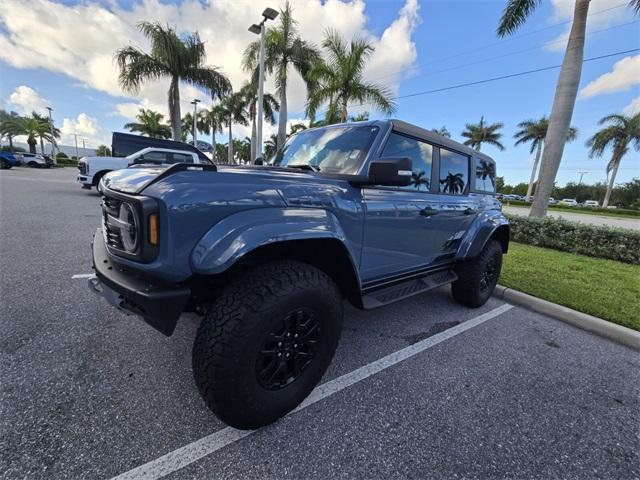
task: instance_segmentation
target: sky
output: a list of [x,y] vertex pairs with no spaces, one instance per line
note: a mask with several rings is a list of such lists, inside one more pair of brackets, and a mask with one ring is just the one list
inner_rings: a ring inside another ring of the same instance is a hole
[[[466,0],[291,0],[302,38],[319,45],[327,28],[335,29],[346,38],[366,38],[375,49],[365,71],[365,79],[388,87],[398,99],[395,117],[426,128],[446,127],[457,141],[466,123],[484,121],[502,123],[504,152],[488,145],[482,150],[497,160],[498,173],[510,184],[528,181],[533,158],[527,145],[515,147],[513,137],[519,122],[549,115],[559,70],[555,69],[457,88],[451,87],[561,64],[573,10],[573,0],[543,0],[531,18],[512,36],[501,40],[494,33],[506,1]],[[239,64],[243,49],[256,37],[247,30],[266,6],[281,7],[280,0],[188,0],[177,2],[154,0],[88,0],[76,1],[26,0],[0,0],[0,107],[23,114],[53,108],[55,125],[62,129],[63,143],[73,145],[73,132],[85,138],[88,147],[110,143],[111,131],[124,131],[123,125],[133,120],[139,108],[150,108],[166,114],[168,79],[145,84],[136,95],[125,93],[119,88],[113,52],[129,44],[148,49],[148,43],[135,26],[143,19],[173,26],[182,34],[198,31],[207,49],[207,64],[220,67],[237,90],[248,77]],[[599,129],[598,120],[609,114],[640,112],[640,50],[640,32],[640,18],[629,9],[626,0],[591,0],[584,59],[628,52],[585,62],[572,123],[580,132],[576,141],[567,144],[557,178],[558,185],[578,180],[583,171],[583,182],[605,181],[610,151],[601,159],[590,159],[584,142]],[[288,91],[290,122],[304,119],[305,87],[296,72],[290,72],[291,81]],[[640,153],[631,149],[621,163],[616,184],[640,177]],[[207,97],[193,86],[181,85],[182,115],[191,109],[191,99]],[[368,105],[352,107],[353,114],[366,109],[373,118],[384,118]],[[242,138],[249,134],[248,127],[234,126],[234,134]],[[273,82],[268,77],[265,91],[273,93]],[[276,130],[268,126],[264,138]]]

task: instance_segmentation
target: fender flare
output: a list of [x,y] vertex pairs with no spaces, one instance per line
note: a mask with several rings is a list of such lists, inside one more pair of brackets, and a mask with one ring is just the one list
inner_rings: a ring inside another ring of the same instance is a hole
[[194,274],[211,275],[223,273],[245,255],[258,248],[266,245],[293,240],[326,239],[337,239],[349,254],[351,263],[357,275],[357,265],[353,259],[358,257],[353,250],[349,248],[346,237],[335,215],[325,209],[299,209],[279,208],[261,208],[243,211],[229,216],[220,221],[204,234],[193,249],[191,255],[191,267]]
[[481,253],[490,238],[497,236],[502,245],[503,253],[507,253],[510,234],[510,229],[508,220],[501,211],[495,210],[482,212],[474,221],[464,237],[459,247],[455,258],[458,261],[473,258]]

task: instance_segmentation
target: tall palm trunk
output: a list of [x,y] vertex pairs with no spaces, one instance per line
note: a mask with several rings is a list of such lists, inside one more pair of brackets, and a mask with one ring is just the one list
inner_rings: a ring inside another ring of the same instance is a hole
[[212,139],[211,143],[212,147],[212,162],[215,163],[216,159],[216,144],[215,133],[215,129],[212,122],[210,132],[211,130],[211,135]]
[[172,131],[172,137],[174,141],[181,141],[181,116],[180,105],[179,82],[179,77],[173,77],[171,81],[168,97],[171,127]]
[[341,123],[345,123],[347,121],[348,113],[347,105],[347,101],[346,96],[343,100],[342,104],[341,115]]
[[526,195],[526,200],[529,202],[533,191],[533,187],[541,155],[542,151],[542,146],[543,142],[542,140],[538,142],[536,155],[533,166],[528,187]]
[[614,166],[610,173],[606,192],[605,197],[603,201],[602,208],[607,208],[609,204],[611,194],[615,183],[615,179],[622,156],[621,152],[615,149],[613,155],[611,162]]
[[232,126],[232,122],[230,121],[228,125],[228,163],[231,164],[233,163],[233,147]]
[[36,153],[36,149],[37,141],[34,136],[29,136],[27,140],[27,142],[29,146],[29,152],[33,154],[34,154]]
[[8,137],[8,138],[10,150],[13,151],[13,138],[10,134]]
[[286,79],[281,82],[280,89],[280,106],[278,114],[278,127],[277,146],[277,150],[280,151],[283,147],[286,140],[287,112],[286,80]]
[[43,155],[45,154],[43,138],[41,135],[39,138],[40,142],[41,154]]
[[580,80],[584,53],[585,31],[590,0],[576,0],[575,5],[573,22],[562,66],[560,72],[545,140],[545,146],[535,198],[530,213],[530,217],[542,217],[547,214],[548,199],[552,189],[561,160],[568,133],[573,112]]
[[256,160],[257,152],[257,134],[255,116],[252,116],[252,120],[251,141],[251,149],[250,158],[252,162]]

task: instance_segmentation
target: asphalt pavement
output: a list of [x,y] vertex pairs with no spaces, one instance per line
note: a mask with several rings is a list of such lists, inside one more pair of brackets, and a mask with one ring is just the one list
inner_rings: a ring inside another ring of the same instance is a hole
[[637,352],[552,319],[492,300],[475,311],[455,304],[446,288],[366,313],[347,306],[342,342],[314,402],[270,426],[248,434],[228,429],[205,407],[194,386],[191,371],[191,347],[199,319],[184,315],[173,337],[166,338],[138,320],[119,313],[88,291],[85,279],[72,279],[73,275],[91,273],[89,242],[99,222],[99,196],[74,184],[74,169],[50,170],[11,169],[0,174],[0,479],[110,478],[121,474],[134,478],[153,478],[161,473],[172,479],[211,478],[577,478],[640,478],[640,446],[638,416],[640,404],[640,356]]
[[[556,218],[561,218],[570,221],[600,226],[606,226],[636,230],[640,230],[640,219],[632,218],[618,217],[603,215],[585,214],[577,212],[553,210],[548,210],[546,215]],[[503,211],[507,213],[515,215],[528,216],[530,209],[529,207],[520,207],[503,205]]]

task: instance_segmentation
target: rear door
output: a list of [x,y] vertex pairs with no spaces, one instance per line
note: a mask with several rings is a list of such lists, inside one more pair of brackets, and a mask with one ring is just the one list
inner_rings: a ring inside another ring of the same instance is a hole
[[392,132],[382,152],[382,157],[393,157],[406,156],[412,159],[413,165],[412,183],[407,187],[370,187],[362,189],[365,208],[365,218],[361,272],[363,282],[372,281],[386,276],[402,274],[453,261],[457,247],[477,212],[474,199],[469,198],[469,157],[445,150],[441,161],[440,149],[436,146],[403,134]]

